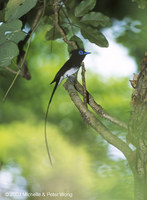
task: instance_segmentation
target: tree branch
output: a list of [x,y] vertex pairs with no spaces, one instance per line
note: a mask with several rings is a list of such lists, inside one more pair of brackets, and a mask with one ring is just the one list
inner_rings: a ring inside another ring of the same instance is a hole
[[141,66],[141,70],[139,74],[134,76],[133,80],[131,80],[132,85],[134,89],[132,96],[131,104],[133,109],[132,113],[131,111],[130,124],[131,128],[128,134],[130,142],[136,146],[136,158],[134,167],[134,171],[135,191],[135,199],[138,200],[138,199],[143,200],[147,199],[147,195],[146,191],[147,185],[147,167],[146,169],[147,163],[147,52],[145,52],[145,56],[142,61]]
[[6,69],[10,72],[16,75],[17,73],[18,72],[6,66],[5,69]]
[[63,39],[65,42],[66,43],[69,45],[71,45],[75,50],[77,47],[77,46],[75,42],[73,41],[68,40],[65,33],[64,32],[64,31],[60,25],[59,24],[59,13],[58,15],[59,5],[58,0],[54,0],[54,7],[55,21],[55,25],[57,29],[63,38]]
[[[23,60],[25,56],[25,52],[26,53],[23,49],[28,40],[32,37],[32,33],[34,32],[37,27],[39,22],[43,15],[45,7],[45,6],[44,4],[44,8],[41,8],[37,10],[37,13],[33,22],[32,26],[30,30],[23,41],[19,42],[18,46],[19,48],[19,54],[17,58],[17,64],[18,68],[21,72],[20,75],[26,79],[29,80],[31,79],[31,76],[29,72],[27,62],[25,58],[24,63]],[[23,64],[20,68],[21,63],[22,61],[23,63]],[[44,3],[45,5],[45,0]]]
[[81,100],[74,86],[68,80],[64,83],[64,87],[68,92],[72,100],[79,111],[81,113],[82,117],[84,117],[88,124],[96,130],[106,141],[114,146],[118,149],[124,154],[128,161],[131,167],[131,165],[133,156],[133,152],[125,142],[124,142],[116,136],[111,133],[95,116],[91,111],[89,111]]
[[[115,118],[109,114],[98,104],[97,104],[91,94],[87,91],[86,90],[87,94],[87,102],[94,111],[101,117],[121,127],[127,130],[128,128],[128,126],[123,122]],[[76,89],[82,96],[84,95],[83,90],[83,86],[77,81],[75,84]]]
[[82,62],[81,66],[82,64],[82,74],[81,72],[82,78],[83,92],[83,97],[85,106],[87,107],[87,92],[86,87],[85,74],[86,70],[85,69],[84,62]]

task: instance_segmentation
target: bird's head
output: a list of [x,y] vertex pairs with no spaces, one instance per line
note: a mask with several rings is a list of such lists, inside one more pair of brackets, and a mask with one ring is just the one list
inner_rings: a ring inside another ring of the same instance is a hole
[[78,56],[83,57],[84,57],[88,54],[91,54],[91,52],[87,52],[82,49],[75,49],[77,50],[73,50],[71,53],[72,55],[80,57]]

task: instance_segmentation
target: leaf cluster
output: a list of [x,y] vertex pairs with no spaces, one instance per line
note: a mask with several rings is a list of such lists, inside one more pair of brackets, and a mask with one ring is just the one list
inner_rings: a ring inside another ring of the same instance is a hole
[[[29,73],[27,64],[25,60],[28,49],[24,52],[24,48],[28,40],[38,24],[39,19],[38,15],[40,11],[44,14],[44,23],[42,24],[42,28],[47,25],[51,28],[46,34],[46,40],[54,40],[60,38],[64,38],[63,34],[59,33],[55,28],[56,27],[54,1],[47,2],[46,0],[31,0],[33,1],[25,0],[8,0],[0,3],[0,65],[1,69],[6,69],[12,62],[15,64],[15,68],[20,71],[20,75],[25,78],[29,80],[31,78],[27,78]],[[98,29],[105,26],[110,22],[109,18],[105,16],[101,13],[92,12],[92,10],[95,6],[96,2],[95,0],[91,0],[89,1],[85,0],[80,3],[72,0],[65,3],[63,1],[57,2],[59,7],[58,13],[59,15],[59,25],[63,31],[64,35],[70,40],[74,41],[78,47],[84,48],[83,41],[75,34],[81,32],[83,37],[96,44],[103,47],[107,47],[108,43],[104,35],[100,33]],[[15,74],[18,72],[10,69],[9,71]],[[71,48],[70,46],[69,50],[70,52]],[[16,63],[13,61],[18,61]],[[27,30],[29,27],[29,31]],[[27,34],[24,32],[28,32]],[[13,66],[10,67],[13,68]],[[31,77],[31,75],[28,76]]]
[[[17,57],[19,61],[23,58],[25,52],[23,52],[26,43],[31,34],[30,33],[26,34],[27,31],[33,29],[33,24],[37,18],[37,12],[44,7],[44,14],[42,26],[41,28],[44,28],[44,26],[48,26],[48,30],[46,32],[46,40],[54,40],[63,38],[63,34],[59,33],[56,26],[54,4],[55,0],[48,1],[44,0],[9,0],[5,1],[1,1],[0,4],[0,65],[1,69],[11,64],[13,59]],[[97,0],[81,0],[83,1],[73,0],[68,1],[60,0],[62,1],[57,1],[58,5],[58,15],[59,20],[58,24],[61,28],[68,41],[74,41],[79,48],[84,48],[84,45],[79,34],[80,32],[84,38],[97,45],[101,47],[108,47],[108,42],[107,40],[101,31],[102,29],[111,25],[110,18],[101,12],[97,11]],[[131,0],[138,3],[139,8],[146,8],[147,0]],[[26,77],[23,71],[23,77],[27,78]],[[70,46],[69,51],[73,48]]]
[[22,30],[23,24],[20,18],[27,13],[36,5],[37,1],[38,0],[31,0],[33,1],[25,0],[9,0],[7,4],[5,5],[4,9],[0,11],[0,66],[3,67],[7,66],[11,64],[12,59],[19,55],[19,51],[18,44],[20,41],[25,39],[25,32]]
[[[64,31],[66,36],[72,41],[75,41],[78,47],[83,48],[84,48],[84,46],[81,40],[76,34],[80,32],[84,38],[89,40],[91,42],[101,47],[108,47],[108,42],[104,35],[100,32],[101,28],[103,28],[110,25],[110,21],[109,17],[108,17],[103,14],[99,12],[94,12],[92,11],[94,8],[96,4],[96,0],[83,0],[78,4],[77,5],[75,1],[67,1],[64,5],[59,11],[60,26],[61,26]],[[55,28],[55,25],[53,24],[52,28],[47,32],[46,37],[47,40],[54,40],[58,39],[63,37],[61,36]],[[54,15],[48,17],[48,21],[52,20],[52,23],[54,19]]]
[[[45,5],[44,18],[44,25],[49,25],[50,29],[46,34],[46,40],[55,40],[63,37],[63,35],[58,32],[55,27],[56,27],[55,17],[54,10],[54,1],[46,2],[48,1],[31,0],[33,1],[27,0],[9,0],[8,3],[1,3],[2,6],[3,4],[3,8],[0,12],[0,58],[0,66],[3,67],[10,65],[13,58],[20,55],[21,51],[25,44],[20,48],[19,44],[23,44],[23,41],[28,37],[25,33],[23,28],[30,23],[31,18],[33,13],[29,14],[32,8],[38,10]],[[84,48],[83,42],[76,34],[80,32],[84,38],[92,42],[101,47],[108,47],[108,42],[104,35],[100,31],[100,29],[109,25],[111,20],[106,16],[99,12],[94,12],[92,11],[96,4],[96,0],[84,0],[79,3],[73,0],[71,1],[67,1],[67,4],[62,1],[58,2],[59,10],[58,9],[59,19],[59,24],[68,40],[75,41],[78,47]],[[34,22],[36,19],[34,17]]]

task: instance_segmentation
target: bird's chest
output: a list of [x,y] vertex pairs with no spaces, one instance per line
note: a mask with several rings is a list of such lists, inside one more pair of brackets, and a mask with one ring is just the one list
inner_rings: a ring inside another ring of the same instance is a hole
[[66,71],[63,76],[63,79],[68,77],[72,75],[78,71],[79,67],[75,67],[73,68],[72,68]]
[[58,85],[60,84],[62,80],[69,77],[78,71],[79,67],[74,67],[68,70],[61,76],[60,75],[60,79]]

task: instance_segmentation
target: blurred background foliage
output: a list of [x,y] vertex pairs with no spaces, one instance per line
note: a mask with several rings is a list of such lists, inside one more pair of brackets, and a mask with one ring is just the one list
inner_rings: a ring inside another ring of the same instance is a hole
[[[55,96],[49,112],[47,131],[48,133],[48,141],[54,163],[53,169],[51,168],[48,161],[44,138],[44,119],[48,100],[50,96],[53,86],[49,85],[57,71],[64,63],[68,58],[67,46],[61,40],[53,41],[53,45],[52,54],[50,49],[51,41],[45,41],[45,35],[48,28],[46,24],[41,24],[33,38],[27,59],[32,79],[29,81],[19,77],[4,103],[0,100],[0,165],[1,169],[0,174],[0,185],[1,199],[20,199],[20,197],[6,197],[4,193],[9,191],[32,192],[66,192],[73,193],[73,200],[133,200],[133,180],[132,175],[126,160],[121,158],[112,156],[110,150],[110,146],[94,131],[89,127],[84,124],[79,113],[71,101],[67,93],[61,85],[58,90]],[[114,31],[116,41],[128,48],[130,55],[134,57],[139,67],[139,65],[146,49],[147,33],[146,21],[147,15],[146,9],[138,9],[137,4],[127,0],[122,1],[120,0],[101,0],[96,3],[95,11],[100,11],[108,16],[112,19],[112,27],[117,21],[118,30]],[[130,103],[132,90],[129,84],[129,78],[120,78],[114,77],[107,79],[87,70],[86,77],[87,86],[88,90],[99,104],[114,116],[128,123],[131,110]],[[0,68],[0,98],[2,99],[14,76]],[[104,120],[102,120],[114,133],[125,140],[125,133],[119,128]],[[21,197],[21,199],[40,199],[40,197]],[[53,197],[46,197],[42,199],[56,199]],[[132,29],[132,25],[133,21],[137,21]],[[61,199],[72,199],[67,197]]]

